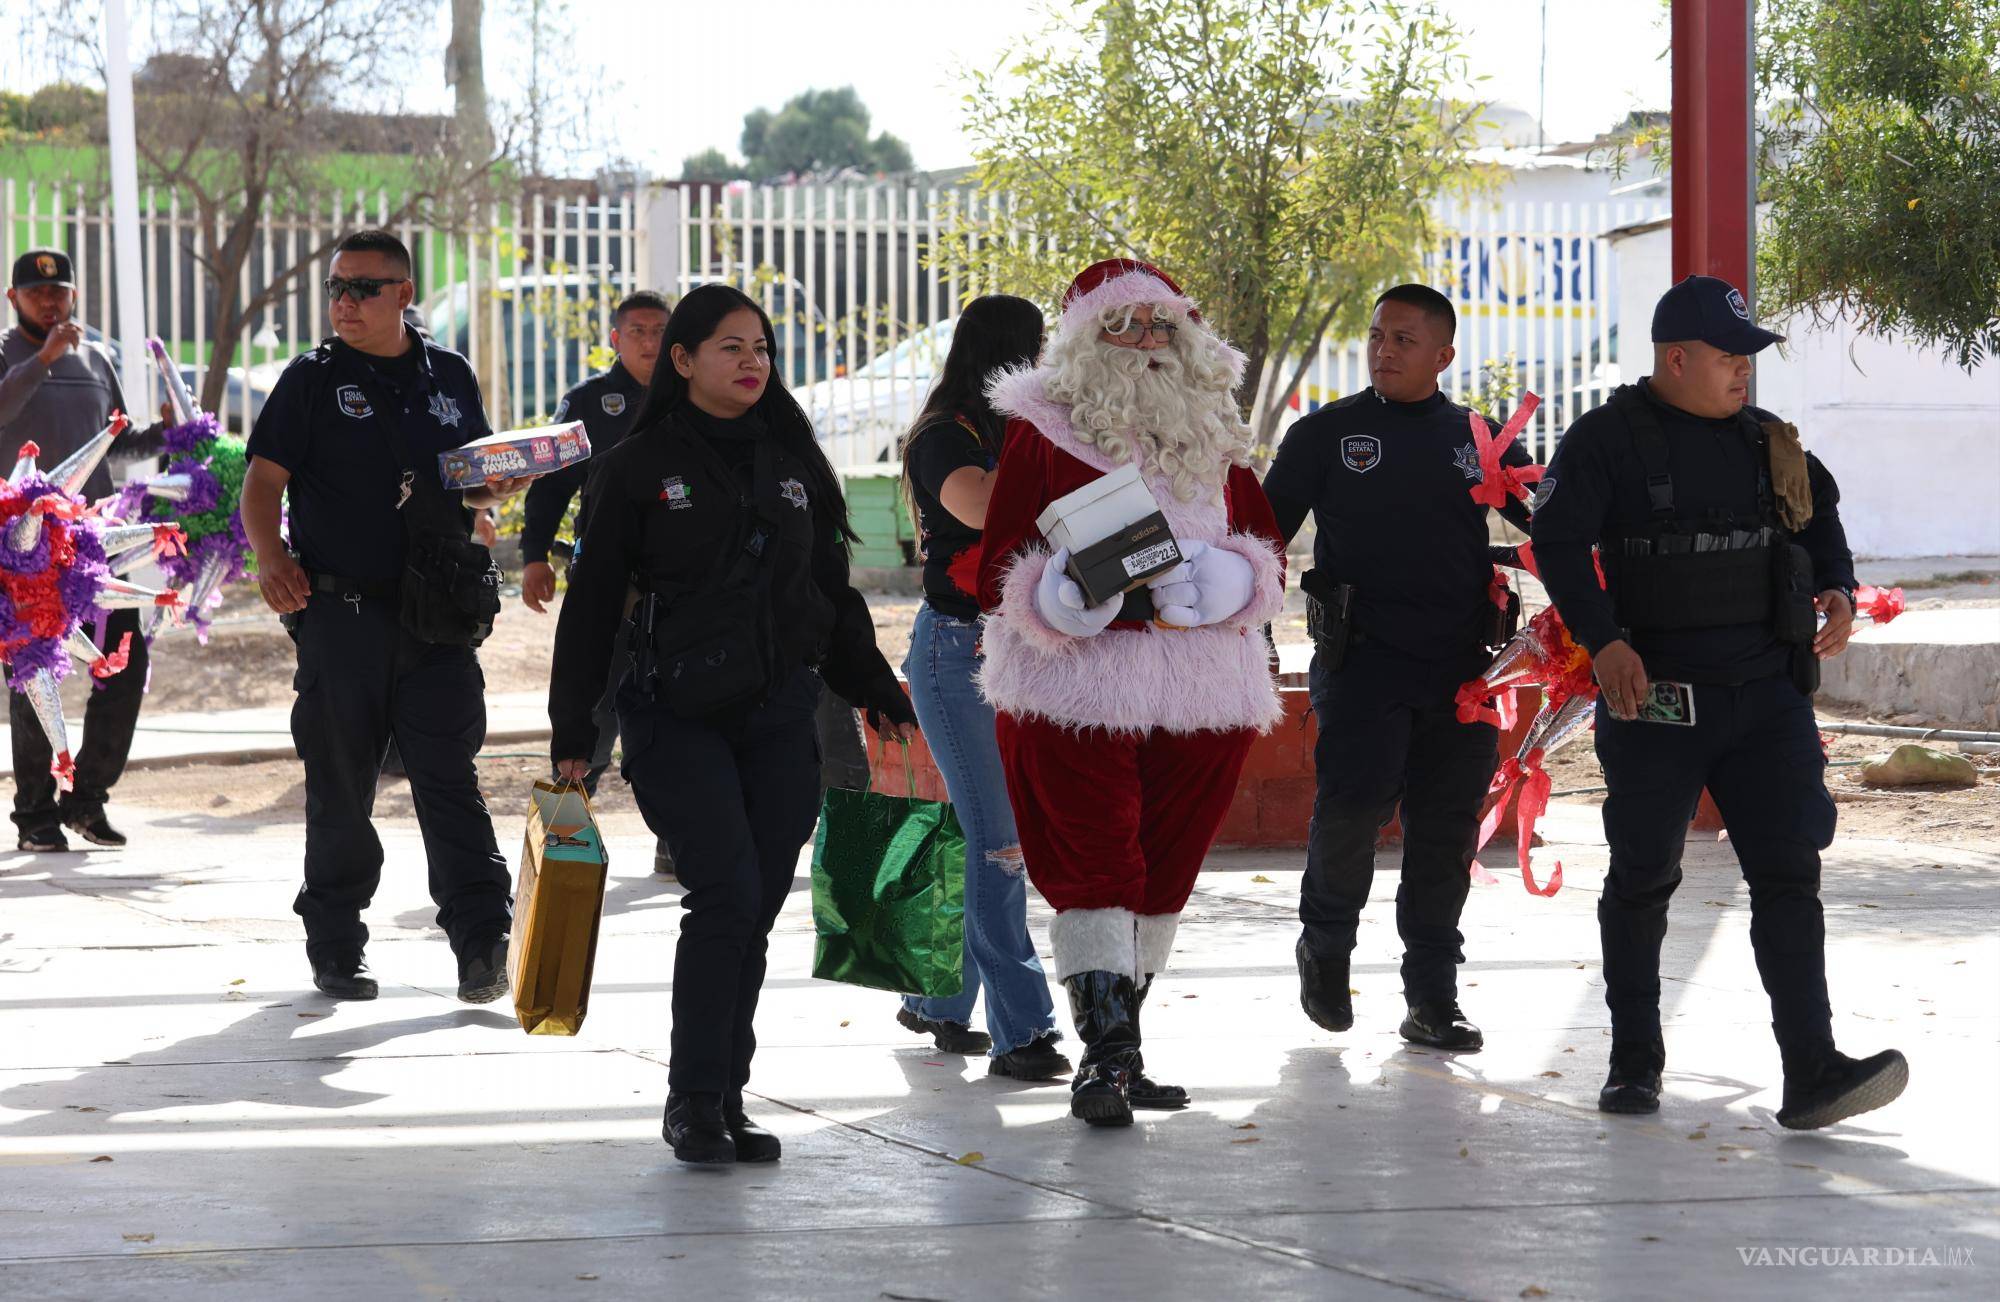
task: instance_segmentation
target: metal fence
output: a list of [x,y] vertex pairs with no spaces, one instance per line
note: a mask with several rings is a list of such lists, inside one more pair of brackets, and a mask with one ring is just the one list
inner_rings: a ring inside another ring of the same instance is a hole
[[[508,202],[492,201],[448,224],[411,215],[409,200],[380,191],[326,195],[265,216],[237,278],[240,303],[284,277],[283,292],[242,324],[220,413],[229,428],[246,433],[284,362],[314,345],[328,330],[323,290],[324,260],[310,257],[344,233],[368,225],[387,225],[411,248],[417,305],[438,340],[466,354],[482,380],[489,417],[499,427],[531,422],[550,413],[564,390],[590,372],[589,351],[608,336],[610,312],[619,296],[639,286],[634,197],[562,197],[528,194]],[[220,292],[204,262],[222,231],[205,225],[193,204],[177,192],[143,190],[140,221],[145,333],[162,337],[198,392],[210,360]],[[0,181],[0,259],[38,245],[63,246],[74,259],[80,320],[113,342],[125,334],[113,289],[112,224],[108,200],[77,184],[50,185]],[[126,395],[141,412],[157,409],[161,394]]]
[[[764,304],[778,333],[778,364],[839,466],[890,461],[946,352],[958,304],[989,286],[933,263],[932,252],[960,215],[1007,232],[1004,202],[969,189],[838,183],[762,187],[738,183],[580,196],[526,193],[444,223],[397,215],[405,205],[385,193],[333,195],[265,218],[238,282],[245,298],[347,228],[388,222],[413,250],[419,305],[438,340],[468,355],[483,383],[490,419],[501,428],[544,420],[564,391],[602,363],[616,299],[643,285],[677,296],[702,283],[734,283]],[[1567,421],[1601,400],[1615,381],[1617,280],[1606,231],[1664,214],[1663,204],[1608,203],[1440,205],[1437,241],[1423,255],[1428,279],[1448,292],[1459,309],[1458,356],[1445,381],[1462,398],[1493,391],[1502,376],[1544,400],[1525,438],[1541,456]],[[147,332],[162,335],[196,376],[207,363],[217,293],[197,256],[212,239],[181,196],[147,190],[141,201]],[[81,187],[6,183],[0,187],[0,255],[51,242],[74,254],[83,321],[120,335],[112,287],[110,206]],[[325,332],[321,263],[302,272],[241,331],[225,399],[229,425],[246,430],[281,365]],[[1302,414],[1368,383],[1360,341],[1327,342],[1307,368],[1291,407]]]

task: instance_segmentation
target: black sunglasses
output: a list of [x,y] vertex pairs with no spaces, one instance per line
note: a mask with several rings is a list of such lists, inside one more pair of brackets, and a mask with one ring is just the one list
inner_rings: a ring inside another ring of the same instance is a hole
[[322,284],[329,297],[329,303],[336,303],[344,296],[351,298],[357,304],[376,297],[387,286],[405,283],[408,278],[375,278],[330,276]]

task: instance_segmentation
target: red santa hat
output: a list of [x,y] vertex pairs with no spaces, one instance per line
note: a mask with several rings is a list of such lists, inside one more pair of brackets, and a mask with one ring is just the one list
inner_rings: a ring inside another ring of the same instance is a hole
[[1200,317],[1195,304],[1165,272],[1150,264],[1133,259],[1108,259],[1092,264],[1077,275],[1064,295],[1060,317],[1065,330],[1096,327],[1100,311],[1107,309],[1148,305],[1172,307],[1198,323]]

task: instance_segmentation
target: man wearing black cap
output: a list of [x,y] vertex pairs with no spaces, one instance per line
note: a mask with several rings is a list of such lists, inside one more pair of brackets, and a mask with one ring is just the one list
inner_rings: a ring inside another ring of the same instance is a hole
[[[1825,968],[1819,853],[1831,843],[1836,823],[1811,701],[1820,660],[1841,652],[1852,629],[1854,574],[1830,473],[1799,445],[1796,428],[1747,403],[1753,355],[1783,337],[1754,325],[1742,294],[1720,279],[1692,275],[1662,296],[1653,318],[1653,372],[1575,421],[1551,465],[1531,533],[1544,584],[1575,637],[1592,653],[1601,690],[1595,738],[1608,790],[1603,815],[1611,861],[1598,908],[1612,1040],[1610,1072],[1598,1104],[1606,1112],[1656,1112],[1665,1054],[1660,1021],[1659,956],[1688,826],[1704,787],[1716,800],[1750,891],[1752,946],[1770,1004],[1785,1077],[1779,1123],[1791,1129],[1817,1128],[1891,1102],[1907,1082],[1907,1063],[1893,1049],[1857,1062],[1834,1049]],[[1603,564],[1603,587],[1591,562],[1594,545]]]
[[[25,251],[13,264],[8,295],[17,323],[0,332],[0,460],[11,466],[27,441],[38,445],[41,466],[54,466],[102,431],[113,413],[126,407],[110,349],[85,337],[82,326],[72,319],[76,296],[71,257],[57,248]],[[20,830],[19,849],[32,852],[67,851],[66,825],[96,846],[123,847],[127,838],[108,822],[104,806],[128,759],[147,675],[147,650],[136,610],[111,611],[96,637],[115,648],[124,634],[133,634],[126,670],[92,683],[72,791],[61,796],[50,772],[50,744],[23,695],[14,692],[9,706],[16,791],[13,818]],[[110,494],[113,486],[106,465],[101,463],[84,486],[84,495],[92,501]],[[158,428],[119,439],[120,454],[157,448]]]

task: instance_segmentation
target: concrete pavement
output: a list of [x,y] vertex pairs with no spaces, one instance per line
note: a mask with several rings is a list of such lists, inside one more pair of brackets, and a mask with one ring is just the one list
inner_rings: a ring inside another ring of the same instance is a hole
[[1696,837],[1667,943],[1667,1102],[1657,1118],[1611,1119],[1593,1110],[1607,1046],[1593,910],[1605,860],[1594,809],[1558,805],[1542,826],[1569,882],[1553,900],[1530,899],[1513,880],[1473,889],[1462,997],[1491,1047],[1453,1058],[1400,1044],[1391,872],[1380,872],[1356,960],[1357,1028],[1330,1036],[1299,1014],[1291,956],[1299,862],[1296,853],[1215,855],[1146,1013],[1149,1066],[1195,1092],[1196,1107],[1107,1134],[1067,1119],[1065,1089],[1000,1082],[895,1026],[892,996],[810,980],[811,920],[803,874],[775,934],[751,1107],[788,1145],[780,1165],[699,1172],[675,1164],[659,1136],[677,889],[648,878],[651,839],[629,815],[609,826],[614,862],[591,1014],[575,1040],[523,1036],[504,1005],[464,1007],[424,889],[421,844],[407,819],[384,827],[390,867],[370,920],[380,1001],[338,1005],[312,992],[291,914],[301,828],[206,812],[122,816],[134,850],[0,860],[0,1296],[30,1298],[1191,1298],[1991,1296],[2000,1276],[2000,844],[1943,847],[1843,840],[1829,855],[1826,884],[1837,1032],[1851,1053],[1900,1046],[1913,1062],[1911,1090],[1893,1107],[1813,1135],[1776,1127],[1778,1065],[1747,940],[1748,901],[1726,846]]

